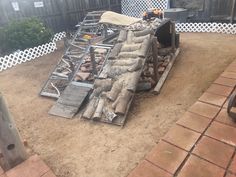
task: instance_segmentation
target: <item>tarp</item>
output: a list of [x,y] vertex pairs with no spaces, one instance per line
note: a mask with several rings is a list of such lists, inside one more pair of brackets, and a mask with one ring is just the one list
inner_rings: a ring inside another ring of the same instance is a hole
[[100,19],[99,23],[105,23],[110,24],[123,26],[127,26],[137,22],[143,19],[139,18],[137,18],[131,17],[117,13],[111,11],[107,11],[105,12],[104,12]]

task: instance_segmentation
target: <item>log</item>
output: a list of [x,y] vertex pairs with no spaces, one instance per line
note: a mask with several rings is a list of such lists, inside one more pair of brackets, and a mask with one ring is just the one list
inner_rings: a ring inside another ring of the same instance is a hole
[[149,82],[140,82],[142,83],[138,83],[136,91],[148,91],[152,88],[152,84]]
[[117,40],[118,42],[122,42],[126,41],[127,37],[127,30],[121,30]]
[[27,159],[27,154],[16,127],[12,117],[8,109],[5,101],[0,91],[0,147],[3,157],[3,164],[1,164],[2,168],[6,171],[12,168],[21,163]]
[[122,43],[119,43],[115,44],[115,45],[113,49],[112,49],[110,54],[109,55],[108,59],[112,59],[111,60],[116,58],[120,52],[121,49],[123,44]]
[[137,44],[137,43],[141,43],[147,38],[151,39],[150,38],[151,35],[149,33],[148,35],[139,37],[135,37],[133,38],[133,42]]
[[134,33],[130,30],[129,29],[127,36],[126,44],[127,43],[128,44],[132,44],[133,43]]
[[120,98],[121,94],[119,94],[117,98],[112,104],[112,108],[115,109],[118,102]]
[[149,34],[154,34],[154,31],[152,29],[148,28],[146,29],[145,29],[141,31],[134,32],[134,36],[137,37],[145,36]]
[[108,107],[104,107],[103,110],[103,114],[105,115],[106,119],[107,119],[111,122],[113,122],[113,120],[117,117],[117,113],[116,115],[112,109]]
[[124,44],[121,49],[121,52],[132,52],[140,49],[141,45],[142,44]]
[[130,66],[135,64],[139,59],[139,58],[136,59],[132,58],[127,58],[125,59],[113,60],[113,61],[112,65],[115,66]]
[[108,73],[110,72],[112,64],[111,63],[107,63],[103,68],[102,72],[99,74],[99,78],[102,79],[106,79],[108,77]]
[[120,58],[137,58],[140,54],[138,49],[137,51],[131,52],[120,52],[118,56]]
[[170,47],[166,47],[168,48],[160,48],[158,51],[158,55],[163,56],[170,55],[172,52],[172,48]]
[[101,87],[99,87],[93,90],[92,95],[91,93],[90,98],[97,97],[99,97],[102,92],[105,92],[111,90],[111,86],[109,85],[105,85]]
[[139,57],[144,57],[145,58],[150,48],[151,42],[151,40],[147,38],[146,38],[142,44],[141,49],[139,51]]
[[104,103],[105,105],[105,100],[102,98],[100,98],[98,102],[97,107],[93,116],[93,120],[97,120],[101,119],[103,111]]
[[112,79],[96,79],[94,83],[94,87],[95,89],[100,87],[111,88],[112,86]]
[[106,95],[109,100],[114,101],[116,100],[123,86],[123,81],[118,80],[116,81],[115,81],[112,88],[110,92],[106,93],[108,94]]
[[57,76],[60,77],[64,78],[68,78],[68,75],[62,74],[64,73],[53,72],[52,74]]
[[140,71],[130,73],[130,75],[126,80],[126,84],[125,84],[128,91],[133,92],[135,92],[138,84],[141,73],[141,70],[138,70]]
[[130,92],[125,88],[124,88],[121,93],[121,95],[118,100],[117,103],[115,110],[115,113],[119,115],[125,115],[128,105],[129,102],[133,94]]
[[129,72],[133,72],[138,70],[142,68],[143,64],[143,63],[142,59],[138,59],[128,70]]
[[108,76],[109,78],[113,78],[113,79],[121,75],[122,74],[127,73],[129,68],[129,66],[112,66],[110,72],[109,71]]
[[82,116],[84,118],[91,119],[91,118],[93,115],[96,109],[98,102],[99,99],[97,97],[93,97],[95,98],[91,98],[93,99],[91,100],[86,108],[86,109]]

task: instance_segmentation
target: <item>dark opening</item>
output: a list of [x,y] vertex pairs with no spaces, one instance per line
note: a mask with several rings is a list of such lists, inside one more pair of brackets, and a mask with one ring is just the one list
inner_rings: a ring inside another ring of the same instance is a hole
[[9,144],[7,147],[8,150],[13,150],[15,147],[15,145],[13,144]]

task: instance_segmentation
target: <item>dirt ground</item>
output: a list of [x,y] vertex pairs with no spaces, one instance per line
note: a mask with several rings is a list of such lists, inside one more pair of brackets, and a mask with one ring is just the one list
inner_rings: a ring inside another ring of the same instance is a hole
[[41,158],[51,167],[58,177],[125,177],[151,149],[177,120],[181,117],[188,107],[192,105],[199,97],[219,75],[236,57],[236,36],[230,35],[208,34],[187,34],[181,34],[181,53],[176,62],[160,95],[156,96],[147,93],[143,93],[136,96],[126,124],[123,128],[99,123],[94,123],[78,119],[68,120],[62,118],[50,116],[47,112],[53,104],[54,100],[40,97],[38,93],[63,52],[62,49],[54,53],[24,64],[19,65],[0,74],[0,88],[8,102],[10,110],[14,117],[22,138],[27,140],[32,153],[40,154]]

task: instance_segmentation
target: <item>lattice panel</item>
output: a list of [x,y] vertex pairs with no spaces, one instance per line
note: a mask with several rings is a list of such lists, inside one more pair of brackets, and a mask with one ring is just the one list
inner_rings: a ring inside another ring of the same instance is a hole
[[162,10],[167,9],[168,5],[168,0],[122,0],[121,3],[122,9],[122,13],[129,16],[138,17],[142,17],[144,11],[151,8],[158,8]]
[[56,46],[55,42],[51,42],[37,47],[27,49],[23,51],[16,52],[12,54],[2,57],[0,57],[0,72],[7,69],[17,65],[18,64],[25,63],[23,62],[29,61],[42,56],[53,52],[56,50]]
[[61,40],[66,37],[66,32],[58,32],[60,33],[56,33],[54,36],[53,41],[55,42]]
[[210,32],[217,33],[232,34],[236,34],[236,24],[220,23],[177,23],[176,26],[176,31],[179,32]]

